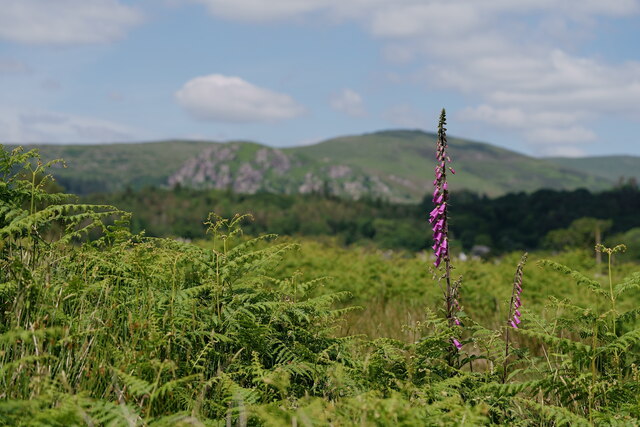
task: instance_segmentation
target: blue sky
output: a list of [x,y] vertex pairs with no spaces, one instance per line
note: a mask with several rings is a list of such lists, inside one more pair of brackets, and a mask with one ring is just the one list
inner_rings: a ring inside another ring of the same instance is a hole
[[450,135],[484,141],[536,156],[561,155],[640,154],[640,50],[633,45],[640,39],[640,0],[482,0],[97,0],[0,0],[0,141],[10,143],[97,143],[179,138],[220,140],[248,139],[279,147],[313,143],[330,137],[395,128],[434,130],[440,108],[447,107]]

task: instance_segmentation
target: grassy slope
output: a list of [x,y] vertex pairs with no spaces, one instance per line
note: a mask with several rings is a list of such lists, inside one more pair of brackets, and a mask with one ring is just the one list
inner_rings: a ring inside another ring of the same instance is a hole
[[[449,143],[451,156],[457,172],[456,178],[451,180],[450,184],[454,190],[464,188],[493,196],[512,191],[531,191],[541,188],[559,188],[572,189],[582,187],[593,189],[604,189],[610,185],[585,172],[573,170],[491,145],[454,138],[450,138]],[[416,184],[411,198],[419,197],[425,193],[424,189],[430,187],[433,176],[432,168],[436,135],[415,131],[386,131],[366,135],[337,138],[312,146],[289,149],[288,151],[323,161],[355,165],[368,172],[387,176],[392,174],[396,176],[409,179]]]
[[128,185],[138,188],[148,185],[157,185],[166,181],[166,177],[188,159],[198,153],[210,143],[197,141],[162,141],[145,143],[90,145],[51,145],[29,146],[25,148],[39,148],[44,159],[64,158],[68,168],[55,171],[56,178],[64,186],[68,192],[84,194],[83,188],[86,184],[98,182],[103,191],[113,191],[124,188]]
[[[433,178],[435,135],[418,131],[397,130],[336,138],[311,146],[289,148],[281,150],[293,157],[296,166],[287,173],[287,177],[299,183],[309,170],[321,176],[327,165],[347,165],[355,171],[377,176],[391,188],[396,200],[418,201],[427,191]],[[70,192],[84,194],[92,190],[113,191],[128,186],[138,188],[148,185],[164,186],[169,175],[179,169],[184,162],[200,153],[211,142],[181,141],[164,141],[150,143],[95,145],[88,146],[72,145],[61,146],[47,145],[39,146],[44,159],[64,158],[70,167],[55,173],[61,184]],[[451,181],[452,190],[467,189],[492,196],[517,191],[534,191],[540,188],[572,189],[582,187],[597,191],[610,187],[614,181],[608,176],[591,174],[588,166],[577,169],[556,160],[537,159],[487,144],[451,138],[449,144],[454,166],[459,173]],[[229,164],[232,171],[238,170],[240,162],[251,160],[261,145],[243,142],[237,158]]]
[[544,159],[560,165],[579,171],[589,171],[594,174],[607,180],[616,182],[621,177],[629,178],[634,177],[640,181],[640,157],[634,156],[600,156],[598,157],[572,158],[552,158]]

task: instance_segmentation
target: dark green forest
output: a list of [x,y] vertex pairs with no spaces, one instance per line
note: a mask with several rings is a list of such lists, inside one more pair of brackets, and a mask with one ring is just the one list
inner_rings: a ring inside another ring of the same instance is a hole
[[[236,194],[227,191],[178,188],[171,190],[148,187],[137,191],[129,189],[123,192],[86,196],[83,201],[94,203],[106,201],[133,213],[132,226],[134,232],[144,231],[151,236],[171,236],[192,239],[203,237],[206,227],[201,220],[210,212],[229,217],[239,212],[250,213],[254,220],[246,224],[245,232],[251,235],[274,233],[280,235],[337,236],[344,245],[357,244],[418,251],[432,246],[428,233],[415,233],[424,222],[431,205],[430,197],[426,197],[420,204],[395,204],[373,199],[350,200],[320,193],[307,195],[284,195],[265,193],[250,195]],[[631,182],[607,191],[593,193],[586,190],[541,190],[531,193],[522,192],[491,198],[466,191],[453,193],[451,197],[451,210],[456,213],[450,224],[457,250],[468,252],[479,246],[491,248],[489,254],[496,255],[516,250],[531,250],[544,249],[561,250],[566,247],[593,246],[598,229],[603,239],[624,240],[630,248],[629,253],[640,255],[640,214],[640,189]]]

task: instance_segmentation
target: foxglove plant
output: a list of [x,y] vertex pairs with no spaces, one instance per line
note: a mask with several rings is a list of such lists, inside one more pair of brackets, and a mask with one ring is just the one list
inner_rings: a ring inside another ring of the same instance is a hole
[[[437,269],[443,262],[445,271],[443,277],[446,282],[446,287],[443,291],[445,300],[445,314],[450,326],[461,324],[457,314],[461,309],[458,299],[459,282],[451,283],[451,270],[448,229],[448,213],[449,193],[447,179],[447,169],[454,175],[456,170],[446,165],[452,161],[447,154],[446,121],[446,113],[444,108],[441,113],[438,128],[436,158],[438,163],[435,168],[434,192],[432,200],[435,206],[430,213],[429,221],[432,226],[433,236],[433,247],[435,258],[434,265]],[[457,339],[452,338],[452,342],[458,350],[462,347]]]
[[522,306],[521,297],[522,289],[523,269],[528,255],[526,252],[522,257],[517,267],[513,283],[508,322],[511,327],[517,329],[521,322],[520,318],[522,313],[518,310]]
[[[447,147],[446,128],[446,114],[444,108],[441,113],[438,129],[437,148],[436,156],[438,163],[435,168],[435,180],[433,181],[434,189],[432,200],[435,206],[431,212],[429,220],[432,226],[434,243],[432,247],[435,253],[436,259],[433,266],[437,267],[444,261],[448,272],[449,268],[448,216],[448,204],[449,194],[446,176],[447,162],[452,162],[446,151]],[[452,174],[455,174],[454,168],[448,167]]]
[[503,373],[503,383],[506,379],[507,371],[507,364],[509,353],[509,347],[510,339],[509,334],[511,328],[518,329],[518,326],[521,322],[521,313],[519,309],[522,305],[522,302],[520,297],[522,292],[523,276],[523,269],[529,254],[524,253],[520,261],[517,266],[512,288],[512,292],[509,309],[509,316],[508,314],[505,342],[505,357]]

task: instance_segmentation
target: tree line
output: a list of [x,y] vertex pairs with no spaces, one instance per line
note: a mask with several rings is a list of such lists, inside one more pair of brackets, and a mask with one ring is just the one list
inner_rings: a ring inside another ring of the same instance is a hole
[[[134,232],[143,231],[152,236],[171,236],[193,239],[203,237],[206,228],[202,221],[208,212],[215,212],[222,216],[232,216],[237,213],[249,213],[254,218],[244,226],[245,232],[252,235],[269,232],[281,235],[335,236],[344,244],[372,244],[384,248],[401,248],[413,251],[424,250],[432,245],[427,222],[428,212],[432,209],[430,194],[417,204],[397,204],[378,199],[349,200],[325,194],[290,195],[263,193],[249,195],[216,190],[197,190],[185,188],[167,189],[148,187],[137,191],[130,189],[112,194],[96,194],[83,198],[88,202],[111,203],[133,213],[132,224]],[[559,249],[568,246],[595,244],[597,231],[604,241],[640,226],[640,190],[634,185],[624,185],[608,191],[592,193],[584,189],[565,191],[545,189],[530,193],[515,193],[492,198],[465,191],[451,194],[451,211],[455,213],[450,225],[457,246],[454,250],[470,251],[477,246],[487,247],[493,255],[516,250]]]

